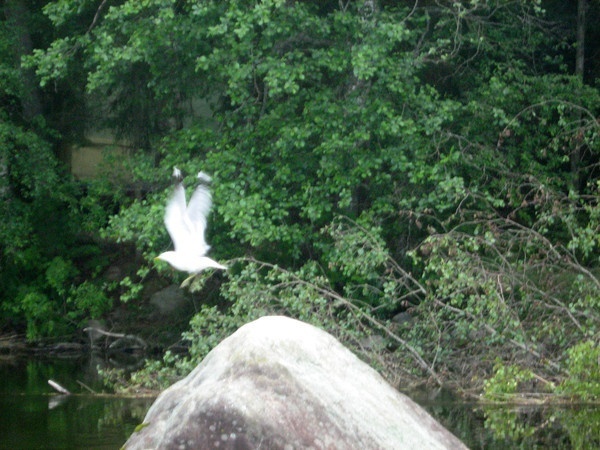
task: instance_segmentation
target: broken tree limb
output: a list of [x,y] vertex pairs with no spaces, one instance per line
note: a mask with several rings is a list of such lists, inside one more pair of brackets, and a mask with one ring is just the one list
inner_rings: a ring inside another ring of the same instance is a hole
[[58,392],[62,394],[69,395],[72,393],[66,389],[56,382],[52,380],[48,380],[48,384],[54,389]]
[[83,329],[83,331],[89,333],[91,332],[117,339],[117,341],[113,342],[110,346],[110,348],[114,348],[115,342],[121,342],[122,339],[134,341],[141,347],[145,349],[147,346],[146,342],[141,338],[137,336],[133,335],[129,335],[121,333],[115,333],[106,331],[99,328],[92,327],[88,327]]

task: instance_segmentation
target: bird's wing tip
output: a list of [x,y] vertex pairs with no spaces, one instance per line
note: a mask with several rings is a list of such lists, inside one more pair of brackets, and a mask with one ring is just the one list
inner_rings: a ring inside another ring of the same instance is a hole
[[198,180],[203,181],[207,183],[210,183],[212,180],[212,178],[207,174],[201,171],[200,171],[197,176]]
[[183,180],[183,176],[181,171],[178,167],[174,167],[173,170],[172,177],[176,184],[177,183],[178,184],[182,182]]

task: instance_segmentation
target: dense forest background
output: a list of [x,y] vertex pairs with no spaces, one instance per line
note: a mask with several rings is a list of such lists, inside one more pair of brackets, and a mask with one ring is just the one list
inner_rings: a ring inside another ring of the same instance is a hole
[[[483,390],[490,395],[514,392],[520,384],[535,382],[537,390],[575,394],[588,398],[599,397],[600,285],[600,28],[600,3],[595,0],[346,1],[6,0],[0,20],[0,285],[2,330],[22,330],[30,341],[77,332],[89,318],[101,318],[120,305],[145,303],[144,289],[150,278],[166,285],[183,279],[152,259],[171,244],[161,221],[173,165],[181,167],[191,183],[198,169],[213,175],[214,207],[209,226],[212,257],[231,266],[227,274],[204,273],[189,288],[201,304],[184,336],[190,346],[188,356],[166,355],[162,363],[149,363],[148,371],[180,376],[219,341],[245,322],[266,314],[284,314],[316,324],[340,338],[394,382],[425,381]],[[69,147],[84,144],[89,131],[103,129],[128,145],[128,157],[118,157],[93,180],[76,180],[69,171]],[[134,268],[118,277],[106,275],[115,260],[134,253]]]

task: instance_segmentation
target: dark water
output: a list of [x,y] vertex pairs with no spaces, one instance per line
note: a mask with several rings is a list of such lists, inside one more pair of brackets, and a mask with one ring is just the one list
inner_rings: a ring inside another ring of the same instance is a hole
[[545,449],[560,450],[574,449],[579,450],[600,449],[600,405],[589,404],[567,406],[553,405],[486,405],[475,402],[468,402],[458,398],[449,392],[441,390],[432,390],[427,392],[412,392],[406,393],[472,449],[492,450],[515,449]]
[[[143,419],[152,402],[153,398],[129,398],[93,395],[76,382],[79,381],[98,392],[102,390],[95,368],[95,361],[85,358],[64,360],[56,359],[0,360],[0,449],[119,449]],[[47,382],[50,378],[77,395],[64,396],[56,394]]]
[[[78,381],[99,392],[103,390],[96,369],[100,361],[88,358],[71,359],[0,359],[0,449],[119,449],[142,421],[154,398],[130,398],[91,395]],[[486,406],[473,402],[466,402],[445,391],[408,392],[407,394],[417,402],[472,449],[600,449],[600,407],[596,405],[580,405],[576,407],[522,406]],[[48,378],[54,380],[77,395],[65,396],[58,395],[47,383]]]

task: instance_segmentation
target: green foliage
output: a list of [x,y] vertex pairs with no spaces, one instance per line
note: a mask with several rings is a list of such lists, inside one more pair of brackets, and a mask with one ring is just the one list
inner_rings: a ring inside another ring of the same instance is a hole
[[102,377],[103,382],[105,386],[114,391],[125,393],[138,393],[142,390],[148,390],[157,391],[165,389],[191,371],[195,366],[197,362],[188,358],[183,358],[167,350],[161,360],[147,360],[145,366],[141,369],[133,373],[129,373],[122,369],[111,368],[105,369],[99,369],[99,373]]
[[[322,326],[356,347],[362,333],[383,333],[400,349],[393,355],[417,371],[446,374],[451,380],[466,379],[460,370],[467,356],[477,361],[469,382],[479,383],[492,373],[494,361],[516,361],[554,375],[561,363],[561,349],[582,335],[596,332],[597,277],[589,270],[595,263],[597,221],[594,183],[574,185],[569,158],[576,144],[586,148],[581,162],[593,162],[598,153],[597,91],[558,70],[559,58],[542,25],[539,3],[499,1],[441,4],[431,36],[424,37],[422,30],[430,11],[381,8],[371,16],[357,8],[320,7],[312,2],[290,4],[276,1],[250,5],[242,2],[205,3],[158,15],[153,2],[146,7],[114,9],[102,30],[105,41],[127,42],[109,64],[98,66],[93,83],[111,85],[116,79],[115,61],[132,61],[141,54],[150,67],[161,62],[151,58],[156,44],[134,46],[144,21],[161,18],[160,28],[177,26],[199,38],[207,46],[185,47],[209,90],[218,131],[208,129],[200,121],[168,135],[162,142],[160,167],[139,174],[140,179],[165,176],[173,165],[183,162],[191,175],[199,166],[214,175],[215,208],[209,231],[216,257],[249,254],[255,258],[229,274],[220,291],[222,306],[204,305],[190,325],[191,354],[198,359],[238,326],[263,314],[284,313]],[[168,244],[159,226],[164,197],[161,193],[136,202],[111,220],[110,234],[136,242],[148,258]],[[531,54],[520,50],[531,45],[551,56],[543,63],[548,72],[542,75],[532,70]],[[407,308],[415,320],[397,330],[385,320]],[[577,178],[593,181],[595,169],[580,163]],[[124,17],[137,19],[127,32],[111,28]],[[184,74],[180,82],[199,95],[205,93]],[[527,18],[527,34],[513,27],[515,17]],[[176,94],[157,73],[152,82]],[[496,20],[496,27],[484,26],[483,18]],[[401,352],[412,348],[408,360]]]
[[559,421],[568,432],[573,449],[582,450],[597,447],[600,443],[600,413],[597,408],[588,410],[582,410],[576,407],[571,409],[559,410],[556,414],[556,420]]
[[42,111],[44,95],[35,85],[30,73],[19,63],[30,42],[38,42],[47,30],[40,11],[30,11],[25,2],[9,2],[0,21],[0,150],[0,289],[1,295],[0,324],[4,327],[7,323],[18,329],[25,329],[27,338],[33,340],[72,331],[72,320],[85,312],[71,310],[66,299],[72,297],[78,309],[82,298],[89,297],[94,288],[84,295],[86,285],[78,285],[75,277],[90,270],[87,264],[95,246],[79,240],[79,232],[84,220],[78,209],[78,189],[63,171],[56,156],[58,133],[49,125],[55,118],[50,115],[43,117],[34,115]]
[[28,340],[33,341],[43,336],[53,335],[57,331],[58,313],[53,302],[45,295],[39,292],[33,291],[25,292],[18,298],[19,312],[23,313],[25,317],[27,326],[26,335]]
[[125,291],[119,296],[120,300],[124,303],[137,299],[139,295],[143,288],[143,284],[136,282],[132,281],[131,277],[125,276],[119,283],[120,287]]
[[45,49],[37,49],[24,60],[28,67],[34,67],[42,85],[77,78],[101,109],[95,118],[140,149],[149,150],[155,138],[168,129],[167,121],[173,120],[180,126],[184,116],[191,113],[188,102],[192,99],[190,93],[204,89],[194,71],[194,55],[207,46],[194,30],[190,17],[181,13],[174,0],[154,0],[140,3],[130,1],[108,7],[87,1],[74,7],[73,2],[60,0],[48,3],[43,10],[58,31],[58,37]]
[[[477,368],[472,367],[473,381],[484,379],[491,370],[491,361],[496,358],[542,373],[545,379],[552,378],[562,365],[563,350],[597,329],[598,324],[593,292],[597,292],[598,278],[579,261],[567,248],[553,244],[553,233],[544,227],[551,215],[540,214],[543,219],[530,228],[507,218],[492,218],[465,223],[444,234],[434,234],[424,241],[413,254],[415,263],[423,267],[424,285],[428,291],[416,309],[422,322],[411,330],[412,338],[422,343],[429,341],[429,345],[423,347],[427,353],[436,355],[437,364],[453,372],[466,353],[477,360]],[[556,199],[549,199],[553,209],[554,234],[562,221],[570,221],[564,209],[556,209]],[[589,293],[587,297],[580,297],[577,291]],[[570,228],[574,235],[578,234],[576,228]],[[460,211],[463,218],[469,211]],[[540,210],[546,206],[539,202]]]
[[[290,272],[272,265],[255,261],[249,261],[241,264],[232,269],[227,281],[221,289],[221,295],[230,306],[224,311],[220,311],[218,307],[204,305],[199,313],[195,315],[190,324],[191,330],[183,335],[191,343],[190,356],[197,361],[204,357],[214,346],[241,326],[246,323],[267,314],[284,315],[318,325],[326,329],[340,332],[341,328],[332,312],[337,306],[327,297],[333,292],[326,286],[327,280],[319,274],[318,266],[309,263],[296,272]],[[197,279],[192,289],[202,288],[202,280]],[[347,331],[352,333],[353,326]]]
[[[90,281],[85,281],[79,284],[74,284],[74,278],[78,273],[72,262],[65,259],[61,256],[57,256],[50,261],[45,272],[45,277],[37,277],[30,279],[22,278],[20,285],[14,298],[3,300],[3,315],[13,320],[24,320],[26,327],[26,336],[28,340],[33,341],[47,337],[64,334],[70,332],[90,318],[98,318],[112,307],[112,301],[97,284]],[[9,277],[5,273],[4,282]]]
[[329,263],[329,269],[338,268],[341,272],[340,276],[357,284],[373,283],[378,278],[382,268],[389,257],[385,242],[381,237],[381,228],[375,228],[369,229],[345,218],[337,218],[324,230],[333,240],[334,244],[327,256]]
[[71,288],[67,302],[71,304],[74,309],[69,315],[71,319],[82,318],[85,320],[92,319],[97,319],[112,308],[112,300],[103,291],[103,290],[93,283],[85,280],[84,282]]
[[[529,406],[515,406],[511,408],[507,405],[485,404],[481,406],[485,414],[485,428],[493,434],[496,446],[516,448],[565,448],[583,450],[596,447],[600,440],[599,415],[597,408],[584,406],[543,408],[544,407],[534,407],[535,414]],[[557,430],[567,431],[562,438],[557,438]],[[541,422],[545,426],[540,426]]]
[[63,257],[57,256],[51,260],[46,271],[46,278],[50,287],[54,289],[59,295],[64,295],[67,291],[68,283],[77,273],[76,269],[70,261],[66,261]]
[[535,435],[536,427],[530,424],[522,418],[518,410],[513,410],[501,409],[495,410],[487,408],[486,413],[485,428],[490,430],[497,439],[507,440],[512,443],[517,442],[527,442],[532,440],[528,439]]
[[[545,19],[541,1],[507,0],[405,4],[349,2],[226,1],[222,2],[128,1],[109,6],[56,0],[43,9],[57,32],[55,41],[26,59],[45,85],[85,78],[88,97],[99,104],[107,123],[142,149],[128,169],[133,187],[144,186],[143,193],[128,200],[109,185],[96,185],[77,208],[57,189],[56,169],[30,175],[29,162],[16,161],[17,149],[38,149],[27,157],[51,167],[47,146],[20,124],[0,132],[6,138],[21,198],[9,208],[15,229],[1,232],[13,238],[13,257],[32,272],[41,265],[46,276],[29,283],[46,317],[67,303],[96,316],[110,303],[75,278],[70,251],[45,251],[32,238],[44,193],[61,193],[76,225],[90,231],[106,224],[104,239],[133,243],[146,261],[136,280],[129,276],[120,283],[123,301],[135,301],[154,256],[170,245],[162,223],[171,166],[179,165],[191,180],[199,168],[214,175],[214,208],[207,231],[215,259],[230,259],[231,270],[219,281],[219,294],[212,294],[190,323],[191,359],[165,361],[184,371],[239,326],[264,314],[286,314],[325,328],[393,376],[425,376],[432,381],[475,385],[500,394],[516,389],[511,378],[524,381],[529,373],[559,382],[566,369],[566,350],[597,336],[600,316],[598,172],[600,96],[597,89],[569,73],[564,61],[573,56],[567,38]],[[586,358],[571,354],[569,371],[587,382],[576,368]],[[192,290],[206,289],[204,274],[192,283]],[[376,337],[384,341],[377,349],[365,343]],[[159,276],[179,280],[169,272],[157,266]],[[411,318],[399,324],[392,320],[400,312]],[[101,208],[93,207],[96,198],[105,198]],[[158,368],[151,362],[145,378]],[[5,84],[10,93],[16,77]]]
[[568,359],[567,363],[568,377],[558,386],[557,391],[564,395],[578,398],[584,401],[597,401],[600,397],[600,348],[596,342],[589,340],[577,344],[570,348],[567,352]]
[[484,382],[484,394],[486,398],[493,400],[502,400],[509,396],[519,393],[522,384],[533,379],[534,377],[530,370],[524,369],[514,365],[506,366],[500,362],[494,368],[494,374]]
[[126,212],[118,215],[111,216],[108,225],[110,226],[103,231],[103,236],[107,238],[114,238],[118,243],[129,242],[134,242],[139,249],[146,255],[154,254],[162,246],[166,246],[167,238],[162,228],[156,226],[162,222],[162,218],[167,197],[166,195],[154,195],[149,198],[134,201],[128,208]]
[[[383,248],[377,246],[382,244],[376,229],[361,228],[346,219],[339,219],[334,227],[326,231],[333,239],[337,257],[336,264],[329,267],[344,273],[352,273],[356,284],[348,283],[346,292],[361,294],[357,297],[345,297],[336,292],[331,283],[332,272],[325,271],[316,263],[308,262],[297,270],[291,271],[271,264],[250,259],[231,260],[227,278],[220,288],[221,301],[228,307],[203,305],[198,313],[191,319],[189,332],[184,333],[184,338],[190,341],[190,359],[176,362],[178,370],[187,365],[191,367],[205,356],[222,340],[241,326],[264,315],[281,315],[293,317],[327,330],[367,360],[378,365],[388,343],[403,350],[415,372],[429,372],[434,380],[440,381],[420,356],[418,351],[394,332],[391,326],[380,318],[382,314],[383,300],[397,302],[402,299],[394,296],[415,281],[392,261]],[[196,277],[191,286],[192,291],[203,290],[210,274]],[[355,265],[355,261],[365,261],[370,257],[375,264],[370,268],[366,263],[361,267]],[[366,278],[373,282],[375,276],[375,265],[381,269],[371,287],[365,283]],[[384,365],[379,368],[393,377],[392,372]],[[353,244],[347,239],[352,235],[360,238]],[[361,248],[369,256],[356,257]],[[388,284],[381,289],[375,287],[384,281]],[[360,299],[367,296],[370,302]],[[383,276],[384,271],[392,277]]]

